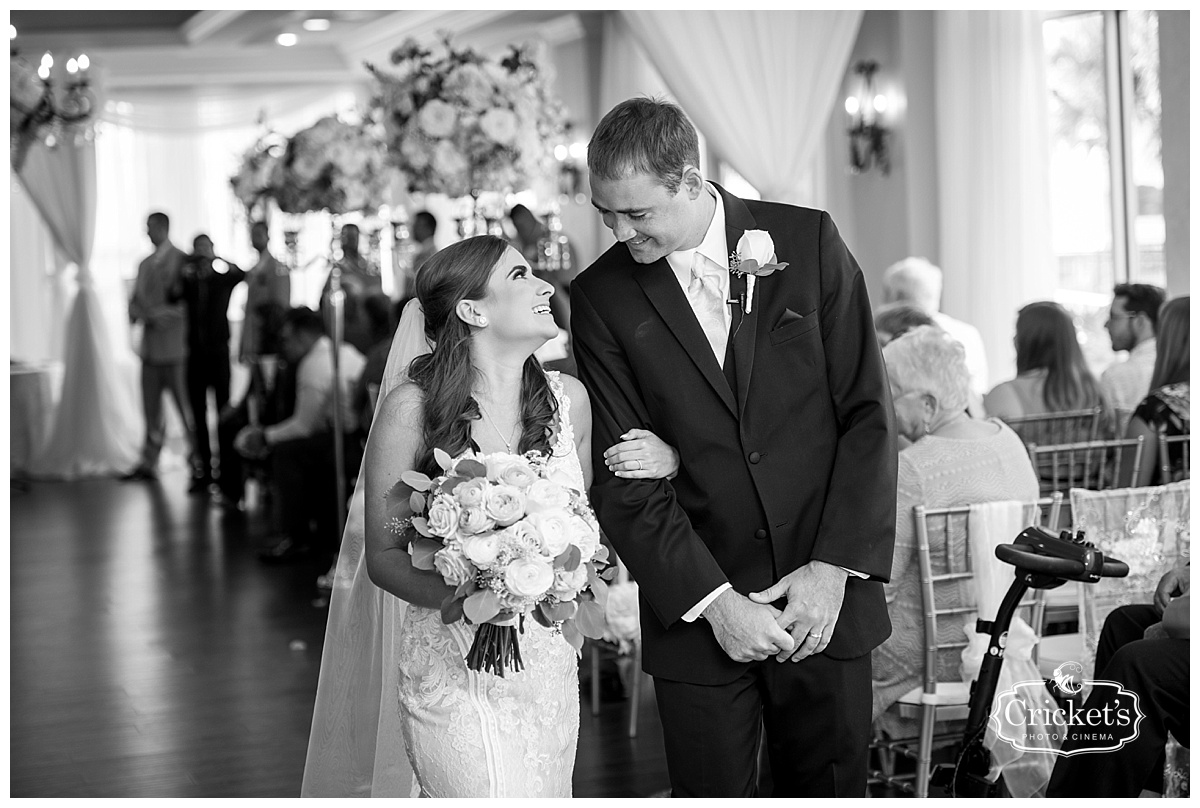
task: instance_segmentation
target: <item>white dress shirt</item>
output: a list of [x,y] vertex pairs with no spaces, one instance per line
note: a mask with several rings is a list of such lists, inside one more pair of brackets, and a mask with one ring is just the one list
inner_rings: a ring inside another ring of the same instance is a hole
[[1105,370],[1100,379],[1100,389],[1105,405],[1109,410],[1118,429],[1118,436],[1124,436],[1126,426],[1138,404],[1148,395],[1156,357],[1156,338],[1151,338],[1141,342],[1132,349],[1125,361],[1115,363]]

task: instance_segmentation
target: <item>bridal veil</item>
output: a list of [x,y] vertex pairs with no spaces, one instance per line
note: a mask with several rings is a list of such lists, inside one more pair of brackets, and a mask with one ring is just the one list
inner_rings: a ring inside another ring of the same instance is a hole
[[[398,710],[398,668],[394,655],[407,604],[369,581],[365,560],[365,483],[360,475],[354,490],[334,576],[311,731],[301,791],[301,797],[411,797],[414,779],[405,750]],[[407,303],[393,340],[376,404],[376,411],[389,392],[404,381],[410,361],[432,350],[425,333],[425,318],[417,300]]]

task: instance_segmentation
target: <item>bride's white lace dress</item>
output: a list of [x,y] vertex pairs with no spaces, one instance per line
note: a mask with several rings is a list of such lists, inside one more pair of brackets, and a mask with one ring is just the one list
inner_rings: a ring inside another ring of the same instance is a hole
[[[504,677],[468,670],[464,660],[473,642],[475,628],[460,622],[444,626],[438,611],[410,605],[398,643],[398,708],[408,756],[423,797],[481,797],[570,796],[579,724],[578,664],[576,653],[562,636],[528,618],[519,639],[524,668],[521,672],[506,671]],[[569,416],[570,403],[557,372],[546,372],[559,409],[559,428],[549,465],[584,491],[583,477]]]

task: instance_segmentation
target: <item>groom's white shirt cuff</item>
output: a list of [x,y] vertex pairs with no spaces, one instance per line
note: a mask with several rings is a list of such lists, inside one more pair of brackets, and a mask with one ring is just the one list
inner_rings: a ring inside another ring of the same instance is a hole
[[[683,615],[681,619],[685,622],[693,622],[702,615],[703,611],[724,591],[731,588],[731,584],[727,582],[717,588],[690,610]],[[839,567],[850,575],[865,579],[869,577],[867,574],[854,570],[843,567]]]

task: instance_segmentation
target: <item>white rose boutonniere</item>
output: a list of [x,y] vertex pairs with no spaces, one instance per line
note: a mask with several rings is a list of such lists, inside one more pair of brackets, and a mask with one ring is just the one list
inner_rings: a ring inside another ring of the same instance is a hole
[[730,256],[730,270],[736,274],[746,276],[747,282],[746,291],[742,298],[743,312],[748,315],[752,310],[754,289],[757,277],[769,275],[788,266],[788,262],[777,262],[773,241],[769,233],[762,230],[749,230],[744,232],[738,243],[737,248]]

